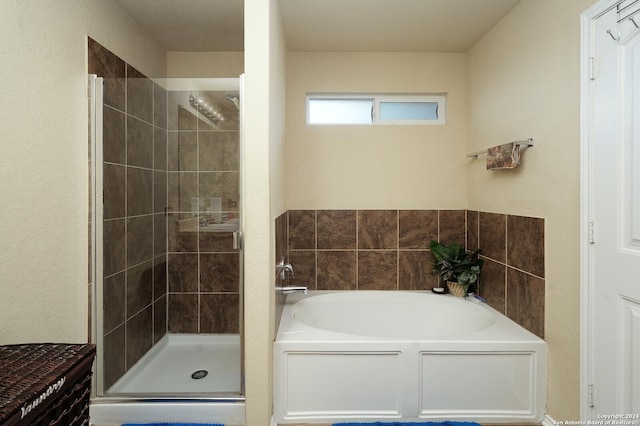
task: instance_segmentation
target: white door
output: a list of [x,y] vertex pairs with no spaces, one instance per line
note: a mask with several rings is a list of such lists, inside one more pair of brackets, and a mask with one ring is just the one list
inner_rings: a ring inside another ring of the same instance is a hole
[[[592,299],[591,312],[591,375],[593,390],[588,415],[594,420],[607,420],[606,415],[618,415],[620,420],[640,422],[640,328],[640,29],[620,9],[636,1],[628,0],[595,20],[592,27],[593,63],[591,110],[591,166],[588,170],[591,175],[591,220],[594,225],[593,241],[590,245]],[[632,10],[640,9],[640,5],[632,5]],[[640,12],[635,20],[640,25]]]

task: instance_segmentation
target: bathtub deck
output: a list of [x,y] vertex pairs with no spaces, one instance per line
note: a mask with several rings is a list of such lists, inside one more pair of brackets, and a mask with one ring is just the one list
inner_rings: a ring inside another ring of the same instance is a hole
[[[169,393],[173,394],[230,393],[240,393],[241,364],[240,340],[238,335],[174,334],[166,336],[117,382],[109,389],[109,393],[140,394]],[[208,370],[208,375],[201,379],[195,380],[190,375],[197,370]]]

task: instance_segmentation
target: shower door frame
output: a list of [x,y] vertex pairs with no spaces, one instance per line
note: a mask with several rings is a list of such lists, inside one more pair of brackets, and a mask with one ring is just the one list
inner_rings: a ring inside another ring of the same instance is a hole
[[[230,403],[234,405],[245,400],[244,376],[245,372],[244,355],[244,267],[243,228],[244,219],[243,198],[243,174],[244,141],[243,120],[244,78],[243,74],[236,78],[216,78],[186,79],[176,78],[153,80],[163,82],[165,88],[169,92],[167,81],[187,81],[200,80],[236,82],[240,100],[238,132],[239,136],[238,211],[239,224],[234,240],[237,244],[239,259],[239,304],[240,374],[238,378],[240,385],[240,392],[231,391],[227,394],[219,391],[212,395],[184,392],[120,394],[107,394],[104,385],[104,319],[103,302],[104,298],[103,239],[103,168],[104,160],[102,147],[103,129],[104,78],[91,73],[88,77],[88,94],[90,170],[90,195],[89,205],[91,214],[90,227],[90,262],[92,287],[90,297],[90,319],[89,323],[90,339],[99,348],[96,352],[95,367],[92,388],[92,396],[93,402],[111,403],[116,402],[143,402],[149,400],[199,400],[211,402]],[[200,90],[227,90],[223,88],[201,88]]]

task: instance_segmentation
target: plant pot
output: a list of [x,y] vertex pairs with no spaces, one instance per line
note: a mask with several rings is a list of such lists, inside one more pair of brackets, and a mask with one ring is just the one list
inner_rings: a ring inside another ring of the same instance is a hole
[[462,285],[456,282],[447,281],[447,285],[451,294],[458,297],[466,297],[467,295],[467,286]]

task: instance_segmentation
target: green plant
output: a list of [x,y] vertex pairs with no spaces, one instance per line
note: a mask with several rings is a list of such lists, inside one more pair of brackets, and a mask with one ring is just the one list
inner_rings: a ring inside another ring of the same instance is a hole
[[432,254],[434,258],[432,274],[439,274],[441,281],[449,281],[456,282],[462,285],[466,288],[470,285],[478,281],[484,261],[479,258],[480,249],[469,251],[466,250],[457,243],[445,245],[431,239],[429,246]]

